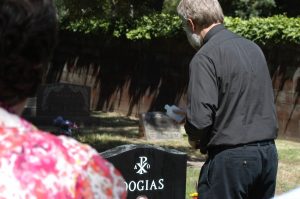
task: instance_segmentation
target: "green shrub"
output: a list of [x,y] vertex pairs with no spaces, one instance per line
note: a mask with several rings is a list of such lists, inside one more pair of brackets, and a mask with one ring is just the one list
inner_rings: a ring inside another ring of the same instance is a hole
[[238,34],[245,37],[258,43],[265,44],[277,44],[282,43],[280,44],[289,43],[300,44],[300,18],[289,18],[285,16],[280,15],[266,18],[252,18],[248,20],[243,20],[239,18],[226,18],[225,23],[228,28],[229,29]]
[[135,21],[136,27],[131,29],[126,33],[126,37],[131,40],[142,39],[149,39],[161,37],[171,37],[175,36],[181,32],[181,21],[178,16],[174,15],[166,14],[155,14],[151,16],[144,16],[139,19]]
[[[81,20],[71,22],[62,28],[70,31],[86,33],[87,34],[99,34],[99,32],[110,34],[114,37],[122,37],[131,40],[138,40],[145,39],[147,40],[157,38],[170,38],[182,35],[181,20],[177,15],[167,14],[162,13],[160,14],[154,14],[142,17],[133,21],[119,20],[112,23],[104,20],[100,20],[95,18],[91,19],[79,19]],[[262,18],[255,17],[248,20],[244,20],[240,18],[235,18],[229,17],[225,18],[225,26],[232,31],[251,40],[261,44],[283,44],[287,43],[292,44],[300,44],[300,18],[289,18],[283,15],[272,16],[274,17]]]

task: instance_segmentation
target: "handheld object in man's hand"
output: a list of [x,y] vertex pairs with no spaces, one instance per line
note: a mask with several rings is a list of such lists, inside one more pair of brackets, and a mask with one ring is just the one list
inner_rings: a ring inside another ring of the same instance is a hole
[[170,106],[169,105],[165,105],[166,113],[167,115],[178,123],[181,123],[185,118],[185,111],[184,111],[178,107],[174,105]]

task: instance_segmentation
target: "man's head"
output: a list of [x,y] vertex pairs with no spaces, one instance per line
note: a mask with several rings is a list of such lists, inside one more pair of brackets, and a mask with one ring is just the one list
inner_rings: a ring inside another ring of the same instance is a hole
[[56,10],[53,4],[52,0],[1,0],[0,7],[0,102],[8,106],[12,106],[20,102],[35,93],[37,88],[41,81],[43,72],[43,67],[49,60],[56,42],[57,23]]
[[218,0],[181,0],[177,8],[177,11],[183,21],[183,25],[186,32],[189,40],[192,46],[196,48],[201,48],[203,41],[203,36],[200,32],[214,24],[223,23],[224,19],[223,12]]

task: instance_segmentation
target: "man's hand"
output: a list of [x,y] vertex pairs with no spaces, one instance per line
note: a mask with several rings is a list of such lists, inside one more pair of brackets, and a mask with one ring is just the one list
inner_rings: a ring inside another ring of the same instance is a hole
[[186,111],[180,108],[176,109],[173,109],[173,111],[174,113],[179,115],[186,116]]
[[182,109],[178,108],[180,109],[174,109],[172,110],[174,114],[176,114],[182,116],[183,119],[180,121],[176,121],[178,125],[179,124],[185,124],[186,118],[186,111]]
[[199,149],[199,147],[200,141],[198,140],[196,141],[188,139],[188,141],[190,145],[192,148],[193,149]]

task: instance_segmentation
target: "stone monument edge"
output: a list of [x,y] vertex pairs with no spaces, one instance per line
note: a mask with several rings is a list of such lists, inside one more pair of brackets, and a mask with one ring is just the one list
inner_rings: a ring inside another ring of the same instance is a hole
[[187,153],[174,149],[159,147],[161,146],[155,146],[147,144],[127,144],[125,145],[121,145],[111,149],[109,149],[103,152],[99,153],[102,157],[107,158],[109,158],[113,156],[117,152],[120,154],[124,153],[131,150],[138,149],[153,149],[160,150],[160,151],[169,153],[177,155],[187,156]]

